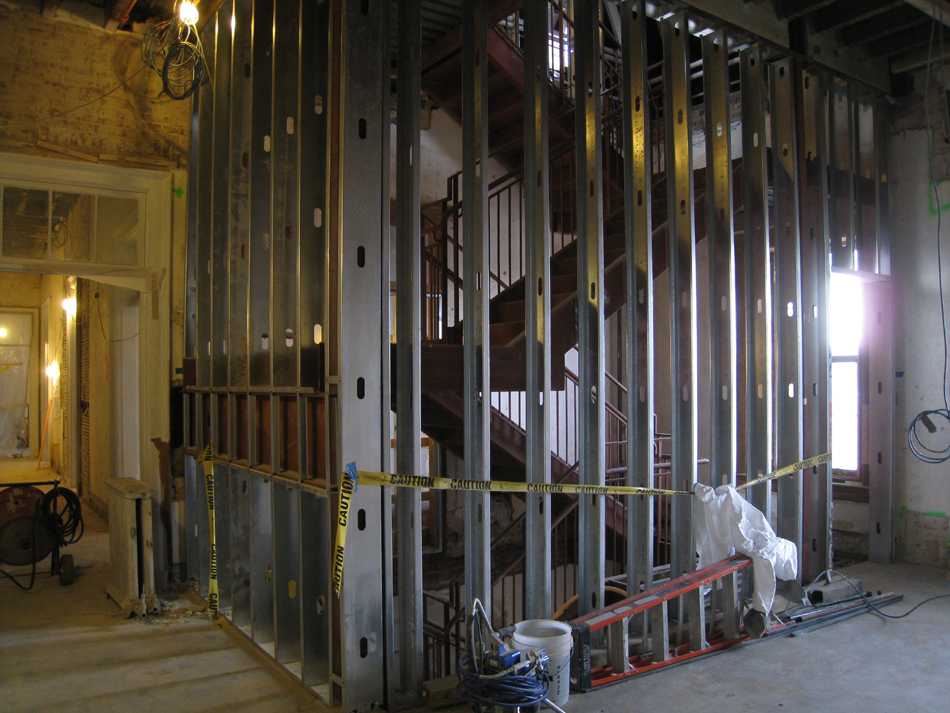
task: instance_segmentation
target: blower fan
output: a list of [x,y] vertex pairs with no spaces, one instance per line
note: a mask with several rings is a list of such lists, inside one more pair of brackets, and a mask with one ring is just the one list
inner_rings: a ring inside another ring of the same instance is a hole
[[[16,566],[32,565],[29,586],[24,586],[12,575],[2,570],[0,572],[24,590],[31,589],[35,580],[36,564],[52,554],[51,576],[58,575],[62,585],[72,584],[75,578],[75,567],[72,555],[60,555],[60,549],[79,540],[84,530],[79,499],[73,491],[59,486],[57,481],[13,485],[0,492],[0,563]],[[45,493],[36,487],[38,485],[53,485],[52,489]]]

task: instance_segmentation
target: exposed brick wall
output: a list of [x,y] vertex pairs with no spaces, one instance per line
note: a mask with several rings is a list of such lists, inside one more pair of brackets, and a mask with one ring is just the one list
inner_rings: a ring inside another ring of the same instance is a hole
[[[0,151],[13,152],[166,170],[187,165],[191,110],[191,100],[177,101],[158,96],[162,85],[156,73],[144,67],[140,55],[141,35],[97,31],[41,17],[40,13],[0,7]],[[91,105],[57,119],[38,121],[101,96],[135,73],[127,85]]]

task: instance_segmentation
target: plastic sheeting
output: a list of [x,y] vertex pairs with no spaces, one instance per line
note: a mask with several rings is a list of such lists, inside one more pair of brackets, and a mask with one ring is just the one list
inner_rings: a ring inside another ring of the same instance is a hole
[[0,313],[0,458],[29,456],[28,391],[29,361],[33,330],[33,315],[21,313]]
[[697,500],[695,512],[697,541],[700,568],[731,556],[737,551],[752,558],[754,579],[753,608],[765,614],[770,613],[776,592],[776,579],[787,580],[797,579],[797,549],[794,543],[777,536],[763,513],[754,507],[732,486],[726,485],[715,488],[697,483],[694,490]]

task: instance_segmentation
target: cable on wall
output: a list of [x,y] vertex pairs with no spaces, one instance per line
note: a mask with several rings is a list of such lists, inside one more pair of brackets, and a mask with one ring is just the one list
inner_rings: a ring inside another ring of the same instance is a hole
[[[908,428],[907,435],[908,446],[914,456],[925,463],[940,464],[950,460],[950,441],[944,448],[927,446],[921,436],[921,426],[930,435],[936,434],[939,426],[933,421],[944,421],[950,429],[950,397],[948,393],[948,336],[942,265],[941,213],[938,186],[933,166],[933,141],[931,125],[929,98],[931,71],[932,71],[934,39],[938,18],[942,13],[934,0],[924,87],[924,101],[928,148],[928,161],[931,186],[937,211],[937,225],[936,238],[938,281],[943,341],[943,408],[925,410],[917,414]],[[941,87],[945,89],[943,54],[943,33],[941,29],[940,37],[941,49],[940,69]],[[943,101],[945,125],[948,125],[946,101]]]

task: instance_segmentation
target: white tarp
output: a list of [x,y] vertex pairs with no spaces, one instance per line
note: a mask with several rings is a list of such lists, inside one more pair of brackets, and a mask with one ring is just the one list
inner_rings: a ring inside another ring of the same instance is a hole
[[29,431],[28,416],[28,369],[33,330],[32,316],[28,313],[0,313],[0,458],[30,456],[28,437]]
[[729,557],[738,552],[749,556],[753,562],[754,583],[753,608],[767,615],[771,611],[776,589],[776,580],[797,580],[797,549],[794,543],[776,535],[763,513],[754,507],[732,486],[726,485],[715,488],[698,483],[693,489],[698,501],[695,509],[697,545],[700,568]]

